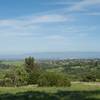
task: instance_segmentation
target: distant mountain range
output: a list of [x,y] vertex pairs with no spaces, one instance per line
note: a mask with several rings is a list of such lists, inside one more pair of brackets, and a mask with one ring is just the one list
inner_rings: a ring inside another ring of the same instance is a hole
[[60,59],[75,58],[100,58],[100,52],[41,52],[37,53],[29,53],[17,55],[0,55],[0,59],[22,59],[26,57],[31,56],[35,57],[37,59]]

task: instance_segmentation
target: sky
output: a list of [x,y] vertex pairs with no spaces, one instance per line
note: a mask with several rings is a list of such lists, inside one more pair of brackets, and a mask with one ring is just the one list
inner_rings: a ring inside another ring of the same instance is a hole
[[32,52],[60,52],[75,51],[79,51],[88,52],[86,51],[93,52],[100,52],[100,45],[99,47],[100,39],[100,0],[0,0],[0,54],[20,54]]

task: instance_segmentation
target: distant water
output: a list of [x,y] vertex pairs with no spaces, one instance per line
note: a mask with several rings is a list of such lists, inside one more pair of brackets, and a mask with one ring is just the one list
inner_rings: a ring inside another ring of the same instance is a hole
[[100,58],[100,52],[43,52],[39,53],[30,53],[18,55],[4,55],[0,56],[0,59],[22,59],[26,57],[31,56],[35,57],[37,59],[62,59],[73,58],[71,59],[76,58],[87,58],[85,59],[90,58]]

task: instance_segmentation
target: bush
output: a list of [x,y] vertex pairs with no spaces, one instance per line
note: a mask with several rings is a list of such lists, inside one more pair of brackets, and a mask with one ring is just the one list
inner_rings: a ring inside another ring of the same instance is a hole
[[96,75],[92,73],[88,73],[84,74],[84,76],[82,77],[82,81],[85,82],[95,82],[96,80]]
[[24,68],[25,67],[19,66],[15,66],[10,68],[6,71],[5,72],[3,78],[3,80],[0,80],[0,85],[2,85],[2,82],[4,86],[18,86],[27,85],[27,74]]
[[28,74],[27,83],[30,84],[37,84],[39,78],[41,74],[42,73],[40,69],[36,69],[36,70]]
[[41,74],[38,81],[38,85],[41,86],[59,86],[57,87],[64,86],[69,86],[72,84],[70,82],[64,74],[60,74],[52,72],[46,72],[42,74]]
[[0,86],[4,86],[5,82],[4,79],[0,79]]
[[11,79],[6,78],[4,79],[0,79],[0,86],[5,87],[11,87],[15,85],[13,84]]

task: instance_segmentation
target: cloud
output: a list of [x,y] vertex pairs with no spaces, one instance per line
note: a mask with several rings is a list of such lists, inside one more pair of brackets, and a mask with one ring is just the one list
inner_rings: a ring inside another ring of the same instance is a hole
[[69,17],[68,16],[60,15],[44,15],[42,16],[36,17],[36,18],[32,20],[34,20],[33,23],[40,23],[53,22],[62,22],[70,20],[69,19]]
[[[51,25],[48,30],[46,26],[44,25],[46,24],[50,24],[55,25],[56,22],[57,24],[57,25],[61,23],[64,23],[69,22],[74,20],[74,18],[75,17],[71,16],[70,12],[75,11],[83,11],[89,6],[97,4],[100,4],[100,0],[82,0],[79,2],[74,2],[76,3],[70,2],[68,3],[72,3],[72,5],[65,8],[60,9],[59,8],[57,13],[56,10],[48,12],[40,12],[42,13],[27,16],[23,16],[18,18],[10,19],[6,19],[0,20],[0,36],[11,36],[28,37],[37,36],[41,36],[41,34],[50,34],[50,32],[54,34],[71,34],[73,34],[71,35],[80,33],[84,32],[83,33],[88,33],[83,31],[83,29],[79,29],[79,28],[76,30],[72,28],[73,29],[68,30],[64,27],[65,28],[61,28],[57,29],[56,33],[55,32],[52,27]],[[99,11],[98,13],[93,12],[95,13],[90,13],[90,15],[99,15]],[[64,13],[63,15],[63,12],[67,12],[66,14]],[[62,5],[64,2],[63,0]],[[58,3],[60,3],[59,1]],[[67,3],[66,1],[65,3]],[[86,30],[85,28],[84,30]]]
[[93,5],[99,5],[100,7],[100,0],[83,0],[81,1],[76,4],[72,5],[69,9],[69,11],[86,11],[87,9],[87,7],[89,7]]
[[56,40],[63,40],[67,38],[61,35],[49,35],[44,37],[45,39]]
[[[62,7],[57,8],[59,9],[55,9],[45,12],[46,13],[51,13],[55,14],[53,13],[60,14],[58,13],[63,14],[71,16],[74,12],[75,15],[75,13],[84,12],[83,14],[88,15],[97,15],[95,16],[99,15],[99,11],[98,10],[99,8],[100,10],[100,0],[78,0],[74,1],[75,0],[71,1],[58,1],[51,3],[53,2],[45,3],[43,4],[54,5],[65,5]],[[73,19],[76,19],[74,17],[73,15]],[[95,12],[97,9],[98,12]]]
[[[71,17],[63,15],[53,14],[43,15],[44,14],[40,15],[36,15],[38,16],[32,15],[25,17],[26,16],[22,17],[13,19],[6,19],[0,20],[0,36],[10,36],[8,35],[15,36],[19,36],[17,35],[22,36],[29,36],[27,35],[32,36],[37,35],[37,30],[41,29],[41,24],[43,25],[47,23],[47,24],[52,23],[52,24],[62,22],[70,21],[71,19]],[[43,28],[45,28],[44,26]]]
[[100,16],[100,12],[89,12],[91,13],[87,13],[87,15],[98,16]]
[[76,4],[76,2],[74,1],[65,1],[61,0],[63,1],[50,2],[42,3],[45,5],[69,5]]
[[62,15],[45,15],[33,16],[35,15],[26,17],[14,19],[9,20],[11,19],[5,20],[7,19],[3,20],[0,20],[0,26],[11,26],[9,25],[20,26],[31,25],[36,23],[40,23],[53,22],[62,22],[70,19],[69,18],[69,17]]

